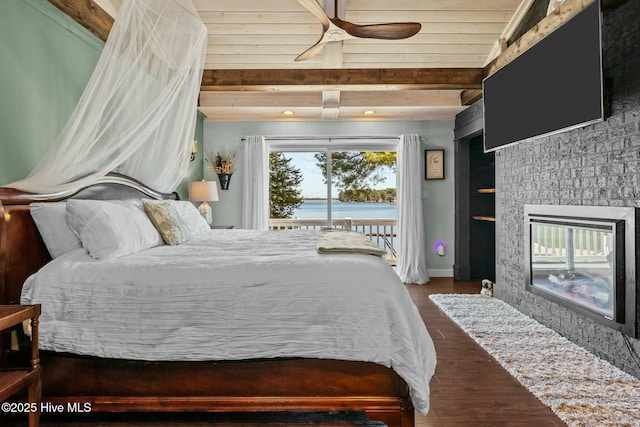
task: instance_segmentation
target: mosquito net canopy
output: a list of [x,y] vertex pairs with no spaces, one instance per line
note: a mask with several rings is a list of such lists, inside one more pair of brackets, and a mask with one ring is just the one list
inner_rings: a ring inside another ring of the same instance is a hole
[[120,9],[98,62],[85,90],[69,120],[47,153],[26,178],[6,186],[34,193],[52,193],[73,191],[95,182],[110,172],[117,172],[131,176],[159,191],[170,192],[178,186],[187,170],[197,114],[197,99],[201,81],[207,40],[207,31],[190,0],[125,0]]

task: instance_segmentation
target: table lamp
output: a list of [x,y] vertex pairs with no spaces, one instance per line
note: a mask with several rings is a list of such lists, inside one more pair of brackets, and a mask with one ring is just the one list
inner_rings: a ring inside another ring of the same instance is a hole
[[201,181],[196,181],[191,183],[190,188],[190,200],[195,201],[201,201],[202,203],[197,209],[209,225],[211,225],[213,220],[212,215],[212,210],[207,201],[219,201],[218,195],[216,181],[207,181],[203,180]]

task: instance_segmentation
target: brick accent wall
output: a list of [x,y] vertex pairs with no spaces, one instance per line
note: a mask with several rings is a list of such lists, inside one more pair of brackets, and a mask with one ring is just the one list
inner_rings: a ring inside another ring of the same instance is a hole
[[606,121],[585,127],[542,138],[534,138],[496,152],[496,275],[495,296],[633,375],[640,377],[640,340],[626,337],[621,334],[525,290],[523,204],[545,204],[623,206],[640,207],[640,0],[631,0],[603,16],[603,43],[605,76],[611,81],[610,116]]

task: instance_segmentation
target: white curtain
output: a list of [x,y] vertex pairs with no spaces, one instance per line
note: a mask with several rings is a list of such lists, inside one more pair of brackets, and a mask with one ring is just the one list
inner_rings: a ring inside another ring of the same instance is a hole
[[396,269],[397,273],[404,283],[426,284],[429,280],[426,267],[426,258],[424,227],[424,219],[422,199],[421,146],[419,135],[402,135],[398,144],[397,155],[397,193],[398,263]]
[[264,230],[268,229],[269,209],[269,150],[266,142],[262,136],[248,136],[245,142],[244,149],[242,209],[242,228],[247,229],[251,229]]
[[6,186],[36,193],[70,192],[95,182],[110,172],[119,172],[133,177],[159,191],[170,192],[178,186],[187,171],[190,153],[190,142],[194,136],[197,113],[197,102],[206,51],[207,31],[190,0],[125,0],[122,4],[96,67],[71,117],[46,155],[25,179]]

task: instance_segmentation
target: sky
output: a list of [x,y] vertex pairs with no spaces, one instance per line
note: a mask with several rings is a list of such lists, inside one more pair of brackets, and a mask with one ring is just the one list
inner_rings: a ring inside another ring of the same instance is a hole
[[[303,177],[303,181],[301,184],[302,196],[305,198],[326,198],[326,185],[323,180],[323,176],[321,170],[316,164],[316,160],[313,152],[286,152],[285,156],[292,159],[292,165],[301,170]],[[383,176],[386,178],[384,182],[377,184],[374,188],[380,189],[389,188],[395,188],[396,184],[395,177],[395,173],[388,168],[384,168]],[[338,193],[334,186],[332,189],[332,197],[337,197]]]

